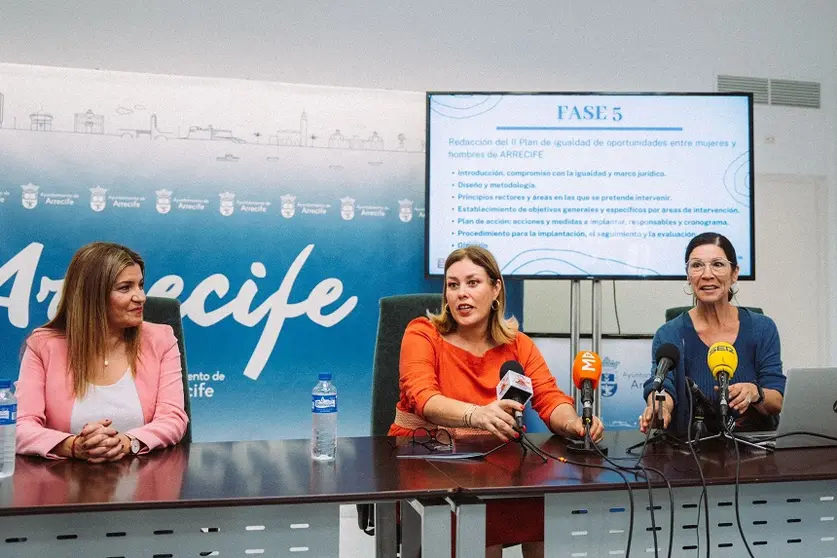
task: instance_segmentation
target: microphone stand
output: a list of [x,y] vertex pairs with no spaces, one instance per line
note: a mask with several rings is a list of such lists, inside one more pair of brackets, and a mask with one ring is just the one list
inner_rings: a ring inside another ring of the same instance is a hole
[[607,455],[608,453],[608,448],[603,444],[592,445],[589,434],[591,423],[587,422],[583,422],[586,434],[583,440],[565,437],[566,447],[568,451],[576,453],[592,453],[598,455],[602,454]]
[[715,434],[707,436],[698,436],[699,428],[704,434],[708,431],[703,422],[704,417],[697,414],[699,409],[703,415],[702,406],[698,405],[695,412],[695,421],[693,425],[695,434],[694,438],[690,441],[692,448],[699,452],[699,445],[700,443],[716,439],[730,440],[736,442],[764,451],[772,451],[772,448],[766,447],[743,439],[737,436],[730,430],[729,423],[726,415],[721,418],[721,431]]
[[524,458],[530,450],[536,455],[545,463],[549,460],[545,455],[528,437],[522,429],[519,433],[520,437],[515,440],[521,446]]
[[[661,426],[664,424],[663,415],[663,407],[665,400],[665,393],[661,390],[656,392],[655,396],[657,416],[656,423],[659,427],[655,429],[657,431],[647,440],[649,445],[666,442],[676,447],[683,446],[688,447],[687,443],[672,435],[664,431]],[[626,448],[626,453],[630,453],[636,449],[645,446],[647,442],[643,441]]]
[[705,411],[704,406],[700,403],[696,403],[695,408],[693,421],[691,425],[692,433],[692,440],[693,446],[699,443],[703,439],[707,439],[707,435],[709,431],[705,424]]

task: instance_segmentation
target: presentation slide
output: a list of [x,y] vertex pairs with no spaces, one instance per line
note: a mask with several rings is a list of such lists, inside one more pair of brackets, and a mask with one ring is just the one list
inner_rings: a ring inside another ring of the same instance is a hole
[[497,257],[504,275],[525,278],[676,279],[685,277],[684,250],[691,237],[710,230],[727,236],[736,248],[741,279],[754,279],[753,226],[752,100],[748,94],[493,94],[427,93],[427,274],[442,275],[445,258],[453,249],[472,244],[484,245]]

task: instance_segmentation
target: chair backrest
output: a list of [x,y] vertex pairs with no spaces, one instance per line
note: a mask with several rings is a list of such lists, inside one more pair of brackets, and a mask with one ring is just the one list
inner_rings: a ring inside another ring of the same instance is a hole
[[[694,306],[684,306],[682,307],[678,307],[668,308],[665,312],[665,322],[669,321],[684,313],[689,311]],[[756,307],[741,307],[755,313],[763,314],[762,308]]]
[[188,385],[188,375],[186,357],[185,341],[181,318],[180,303],[177,299],[169,298],[148,296],[144,305],[143,320],[159,324],[165,324],[171,326],[178,343],[180,355],[184,394],[184,407],[189,420],[182,442],[192,442],[191,412]]
[[410,321],[417,317],[426,315],[428,310],[434,313],[439,312],[441,305],[441,293],[430,294],[421,294],[398,295],[380,298],[380,309],[373,369],[371,432],[372,436],[385,436],[394,420],[396,404],[400,396],[399,379],[399,366],[401,342],[405,330]]

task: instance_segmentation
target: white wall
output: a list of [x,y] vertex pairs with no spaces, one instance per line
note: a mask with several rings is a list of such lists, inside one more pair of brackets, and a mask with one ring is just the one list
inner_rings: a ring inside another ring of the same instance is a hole
[[[254,1],[206,0],[195,3],[153,0],[140,3],[93,0],[27,2],[7,0],[0,5],[0,61],[33,64],[412,90],[713,90],[718,73],[821,81],[823,109],[817,110],[756,107],[754,159],[758,176],[783,175],[787,184],[822,184],[824,202],[818,205],[820,242],[813,257],[822,269],[819,279],[824,311],[815,333],[792,321],[794,297],[781,297],[812,268],[783,268],[780,277],[760,273],[756,284],[744,284],[741,293],[759,293],[771,299],[786,346],[797,336],[817,335],[821,362],[837,362],[837,242],[837,86],[837,2],[826,0],[669,1],[654,0],[581,2],[528,1],[499,4],[469,0],[451,1]],[[673,301],[680,284],[659,283],[619,287],[623,329],[647,329],[646,307]],[[784,216],[779,199],[761,198],[757,189],[757,210],[767,203],[757,235],[772,238],[758,256],[781,262],[785,255],[797,249],[797,239],[767,234]],[[550,315],[562,312],[562,286],[527,285],[527,322],[549,324]],[[775,144],[764,144],[765,136],[775,137]]]

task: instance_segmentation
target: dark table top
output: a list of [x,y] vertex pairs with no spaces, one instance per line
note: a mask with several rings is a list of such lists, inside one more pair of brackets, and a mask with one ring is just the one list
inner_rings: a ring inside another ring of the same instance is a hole
[[[432,461],[433,465],[452,479],[467,493],[478,495],[526,494],[533,495],[547,492],[609,490],[625,488],[624,480],[616,472],[551,460],[545,463],[531,452],[524,457],[520,445],[510,444],[481,461]],[[740,444],[740,483],[837,479],[837,447],[784,450],[771,453],[762,450],[750,449]],[[640,465],[656,469],[663,473],[673,486],[701,486],[700,472],[690,451],[667,444],[655,444],[647,447]],[[731,442],[712,440],[701,444],[697,456],[707,484],[731,484],[735,482],[736,454]],[[546,434],[533,434],[528,437],[539,447],[556,457],[592,465],[609,465],[599,455],[568,451],[563,438]],[[608,455],[617,465],[634,466],[636,458],[624,459],[626,448],[645,439],[638,431],[606,432],[604,443],[608,448]],[[466,439],[458,442],[457,451],[485,451],[498,445],[492,439]],[[644,479],[625,472],[629,482],[646,487]],[[653,472],[651,478],[653,485],[664,486],[663,481]]]
[[423,460],[398,460],[391,448],[394,438],[340,438],[336,459],[331,462],[313,462],[309,455],[309,440],[298,440],[202,443],[183,445],[114,463],[98,464],[67,460],[56,461],[18,455],[14,477],[0,480],[0,516],[33,513],[127,509],[331,502],[356,502],[419,497],[445,497],[459,490],[452,480]]
[[[476,495],[536,495],[548,492],[622,489],[624,482],[615,472],[551,460],[545,463],[531,453],[524,458],[519,445],[511,444],[482,460],[449,462],[418,459],[397,459],[392,448],[396,438],[340,438],[336,461],[315,463],[309,458],[309,440],[196,443],[175,447],[115,463],[93,465],[77,461],[56,461],[18,455],[15,476],[0,481],[0,515],[129,509],[334,502],[366,502],[409,498],[450,496],[460,491]],[[769,453],[741,448],[741,478],[742,483],[837,479],[837,448],[798,449]],[[674,486],[700,486],[698,469],[690,452],[661,444],[647,448],[641,464],[661,470]],[[736,456],[732,446],[710,442],[700,448],[699,459],[708,484],[731,484],[735,477]],[[530,435],[538,446],[557,457],[597,465],[604,464],[600,456],[568,452],[563,439],[543,434]],[[623,457],[625,447],[644,439],[638,432],[607,432],[605,441],[611,458]],[[460,441],[457,450],[489,449],[499,444],[490,437]],[[644,481],[626,472],[630,482],[644,486]],[[659,486],[661,481],[652,475],[653,482]]]

